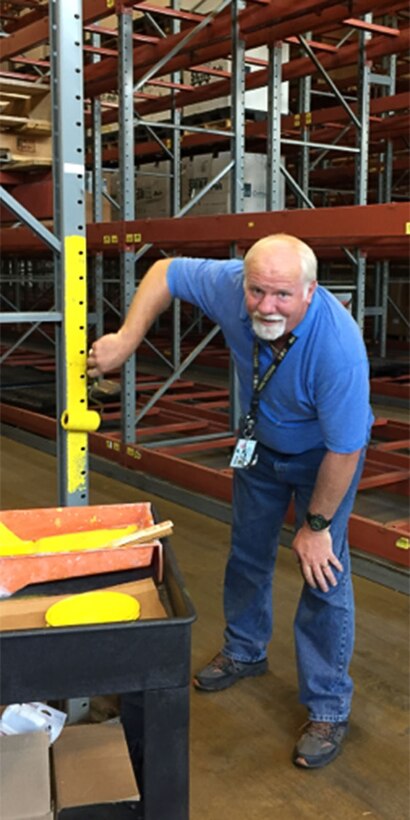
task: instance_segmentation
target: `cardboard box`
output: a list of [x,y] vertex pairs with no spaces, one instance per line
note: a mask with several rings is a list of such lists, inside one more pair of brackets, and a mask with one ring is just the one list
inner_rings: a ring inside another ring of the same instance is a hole
[[[170,216],[170,176],[171,170],[169,161],[146,162],[135,170],[135,218],[157,218]],[[112,174],[110,182],[111,188],[111,196],[120,204],[120,180],[118,174]],[[120,219],[120,211],[112,206],[110,218],[114,221]]]
[[49,751],[49,739],[47,733],[42,731],[36,731],[28,733],[4,736],[0,736],[0,814],[1,820],[52,820],[53,816],[51,809]]
[[[201,113],[231,107],[232,99],[230,94],[217,98],[212,98],[212,84],[221,81],[223,77],[191,69],[183,72],[183,83],[194,86],[195,88],[208,86],[210,90],[210,99],[185,106],[183,110],[183,116],[187,117]],[[246,111],[252,111],[267,112],[268,106],[268,92],[267,85],[245,91],[244,100]],[[289,114],[289,83],[284,81],[281,85],[281,114]],[[232,70],[231,60],[223,58],[205,63],[211,69],[228,72]],[[246,51],[245,57],[268,61],[268,50],[265,46]],[[289,60],[289,44],[282,44],[282,64]],[[247,63],[246,72],[260,71],[264,66]]]
[[8,167],[13,163],[20,162],[26,165],[49,166],[52,162],[52,138],[48,135],[35,135],[20,133],[0,132],[0,161],[6,162]]
[[[66,597],[66,593],[58,595],[33,595],[18,597],[14,596],[0,601],[0,632],[37,629],[49,629],[46,625],[46,613],[49,607]],[[166,618],[167,614],[160,600],[154,581],[150,578],[137,581],[133,581],[109,587],[110,590],[121,592],[131,595],[137,599],[141,607],[140,620]]]
[[[184,204],[194,197],[213,178],[230,162],[231,156],[229,152],[222,152],[216,156],[212,155],[195,156],[183,159],[182,190],[182,200]],[[248,213],[266,211],[266,175],[267,159],[265,154],[245,153],[244,189],[243,210]],[[231,196],[232,172],[228,172],[189,212],[189,215],[204,215],[223,214],[231,212]],[[284,185],[282,177],[281,204],[280,208],[284,208]]]
[[389,282],[389,296],[390,300],[388,306],[388,315],[387,332],[389,336],[407,340],[409,337],[409,327],[407,322],[409,314],[410,298],[410,285],[409,281],[401,280],[397,280]]
[[170,176],[171,170],[169,161],[163,161],[161,162],[144,164],[136,173],[135,192],[135,212],[136,218],[158,218],[170,216]]
[[133,816],[138,816],[140,795],[133,771],[123,730],[120,724],[101,724],[79,725],[66,727],[52,748],[53,770],[56,811],[56,820],[125,820],[132,820]]

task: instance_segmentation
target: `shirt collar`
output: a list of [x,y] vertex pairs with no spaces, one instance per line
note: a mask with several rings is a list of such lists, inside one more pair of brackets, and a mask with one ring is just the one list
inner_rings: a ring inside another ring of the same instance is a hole
[[245,296],[244,294],[243,296],[239,314],[240,320],[243,321],[249,320],[250,323],[251,321],[246,307]]
[[292,332],[297,337],[301,336],[307,332],[311,327],[313,323],[318,310],[318,304],[319,302],[317,294],[317,287],[313,294],[313,296],[310,305],[309,305],[305,315],[300,323],[296,326]]

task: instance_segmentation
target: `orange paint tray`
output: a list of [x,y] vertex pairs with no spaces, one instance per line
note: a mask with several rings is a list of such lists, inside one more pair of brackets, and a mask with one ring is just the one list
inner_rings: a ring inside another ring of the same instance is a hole
[[[162,546],[161,541],[155,540],[148,544],[116,548],[24,555],[14,555],[0,556],[0,597],[7,597],[28,585],[82,576],[150,566],[155,548],[161,553],[159,566],[162,567]],[[78,538],[81,533],[99,529],[125,527],[136,524],[141,529],[154,525],[150,502],[143,503],[55,508],[44,508],[25,510],[9,510],[0,512],[0,521],[18,537],[25,540],[36,540],[44,537],[70,533]]]

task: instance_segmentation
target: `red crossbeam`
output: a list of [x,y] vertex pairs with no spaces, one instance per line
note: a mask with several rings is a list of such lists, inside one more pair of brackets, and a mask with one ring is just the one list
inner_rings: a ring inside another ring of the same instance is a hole
[[410,471],[396,471],[381,473],[380,474],[362,478],[359,485],[359,491],[400,483],[409,480],[410,476]]
[[382,25],[364,21],[359,19],[353,18],[348,18],[343,21],[343,24],[355,29],[364,30],[373,33],[396,37],[400,34],[400,30],[396,28],[389,27]]

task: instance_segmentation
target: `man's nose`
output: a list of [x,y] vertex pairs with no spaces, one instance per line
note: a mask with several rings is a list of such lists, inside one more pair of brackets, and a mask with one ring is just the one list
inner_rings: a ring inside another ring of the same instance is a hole
[[277,307],[276,298],[274,295],[264,294],[258,306],[258,310],[265,315],[273,314],[277,313]]

